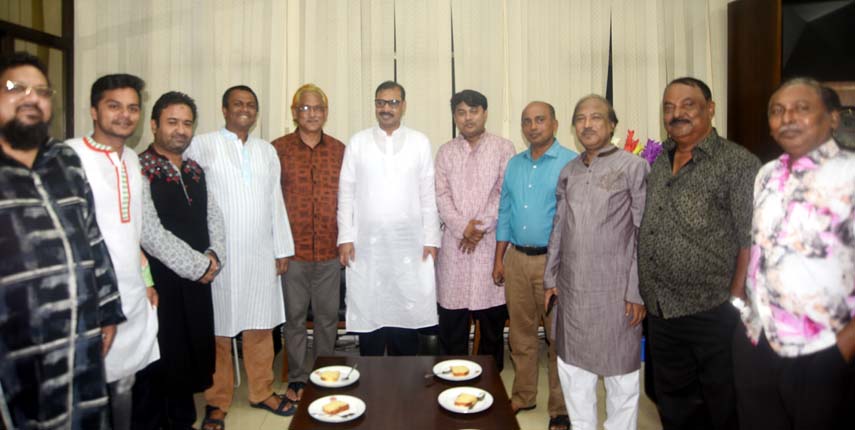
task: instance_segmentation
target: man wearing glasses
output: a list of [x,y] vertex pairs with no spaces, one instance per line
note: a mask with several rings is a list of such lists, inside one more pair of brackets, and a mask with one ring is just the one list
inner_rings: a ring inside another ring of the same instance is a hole
[[440,242],[440,234],[434,184],[434,168],[430,142],[424,134],[401,125],[401,119],[406,110],[405,89],[397,82],[387,81],[380,84],[375,92],[375,112],[378,125],[359,132],[352,137],[346,149],[339,183],[338,238],[340,262],[347,267],[347,330],[359,333],[360,355],[417,355],[419,343],[417,329],[437,325],[434,261]]
[[[299,401],[316,357],[333,355],[336,336],[340,298],[340,280],[341,268],[338,261],[336,212],[339,178],[345,147],[343,143],[322,131],[328,114],[328,99],[322,89],[313,84],[306,84],[297,89],[292,101],[291,110],[296,130],[273,141],[281,166],[281,188],[286,207],[291,208],[289,219],[296,251],[288,264],[289,269],[283,277],[286,316],[285,333],[289,367],[287,397],[293,401]],[[307,357],[307,332],[305,324],[310,303],[313,312],[314,336],[313,358]]]
[[112,264],[95,218],[94,200],[79,159],[68,145],[47,136],[52,113],[52,91],[47,80],[45,66],[35,57],[25,53],[17,53],[0,59],[0,204],[3,208],[0,225],[0,348],[0,428],[86,429],[109,428],[109,417],[103,355],[110,348],[117,324],[125,321]]

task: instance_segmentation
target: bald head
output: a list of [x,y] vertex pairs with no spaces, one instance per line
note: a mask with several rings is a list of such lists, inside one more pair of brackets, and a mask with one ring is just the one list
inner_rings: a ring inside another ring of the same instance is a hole
[[522,131],[532,148],[547,146],[552,143],[558,127],[554,107],[548,103],[540,101],[536,101],[528,104],[522,113],[521,122]]

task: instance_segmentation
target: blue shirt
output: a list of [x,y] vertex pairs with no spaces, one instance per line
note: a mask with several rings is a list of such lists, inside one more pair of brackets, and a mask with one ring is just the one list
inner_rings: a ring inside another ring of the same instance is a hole
[[544,247],[548,245],[556,207],[555,191],[560,173],[564,166],[579,154],[561,146],[556,138],[547,151],[537,160],[532,160],[530,148],[514,157],[508,162],[501,191],[496,236],[497,241],[505,241],[521,246]]

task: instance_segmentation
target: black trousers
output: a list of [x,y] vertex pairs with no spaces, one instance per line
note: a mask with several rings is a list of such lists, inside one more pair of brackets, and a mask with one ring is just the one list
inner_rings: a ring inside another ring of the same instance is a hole
[[664,429],[715,429],[728,430],[737,428],[736,404],[731,350],[734,330],[739,322],[738,312],[728,301],[715,308],[687,316],[665,319],[652,315],[648,315],[651,351],[656,393],[661,421]]
[[480,332],[480,341],[478,355],[490,355],[494,357],[499,372],[503,370],[504,354],[504,341],[503,334],[505,323],[508,317],[507,307],[503,305],[481,310],[457,309],[448,309],[438,306],[439,328],[440,341],[442,354],[449,355],[469,355],[470,316],[479,322]]
[[361,356],[381,356],[385,353],[392,356],[418,355],[419,349],[419,331],[416,329],[410,329],[394,327],[383,327],[368,333],[359,333],[359,348]]
[[781,357],[771,349],[765,336],[761,336],[758,344],[753,346],[741,326],[733,336],[733,350],[739,418],[741,429],[787,430],[840,429],[855,429],[855,399],[853,395],[855,384],[855,363],[846,363],[836,345],[804,356],[792,358]]
[[133,389],[132,430],[190,430],[196,420],[196,414],[192,391],[183,390],[166,379],[162,368],[161,361],[156,361],[137,373]]

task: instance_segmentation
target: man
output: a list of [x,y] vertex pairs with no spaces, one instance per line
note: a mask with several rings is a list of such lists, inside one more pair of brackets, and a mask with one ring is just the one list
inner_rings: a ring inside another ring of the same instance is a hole
[[501,187],[507,162],[516,153],[512,142],[485,131],[485,125],[488,116],[486,96],[474,90],[464,90],[451,97],[452,117],[461,134],[438,149],[436,161],[436,191],[437,205],[444,227],[437,265],[437,290],[440,342],[445,355],[468,355],[470,318],[479,320],[481,337],[478,353],[482,355],[493,355],[499,370],[503,369],[504,347],[503,333],[507,314],[504,292],[492,283],[491,261],[495,251],[495,231]]
[[281,168],[274,148],[267,141],[248,135],[256,121],[259,107],[256,95],[248,86],[238,85],[225,90],[222,99],[222,110],[226,125],[223,129],[194,137],[185,157],[196,160],[206,173],[207,184],[222,209],[226,228],[226,247],[230,260],[213,284],[214,323],[216,348],[216,359],[213,385],[204,393],[207,402],[204,429],[223,429],[225,416],[232,402],[234,391],[234,378],[231,346],[232,338],[242,333],[243,358],[247,374],[250,406],[288,417],[296,412],[296,405],[272,391],[274,348],[271,329],[285,322],[284,304],[279,276],[287,270],[287,257],[293,255],[294,247],[280,185]]
[[609,101],[598,95],[588,95],[577,102],[572,118],[577,138],[586,151],[566,165],[559,178],[556,193],[557,206],[550,240],[544,279],[545,303],[557,295],[555,336],[559,376],[573,428],[578,430],[597,429],[597,385],[599,376],[604,376],[607,399],[605,427],[611,429],[636,429],[638,411],[641,328],[640,324],[646,313],[638,289],[636,257],[636,239],[645,203],[645,179],[650,167],[645,160],[610,144],[618,119]]
[[640,290],[648,312],[649,336],[660,416],[665,429],[734,428],[736,423],[731,343],[739,315],[729,303],[730,296],[742,290],[748,261],[752,182],[760,164],[757,158],[742,147],[719,136],[711,124],[716,108],[708,86],[694,77],[674,79],[665,89],[663,99],[663,121],[669,137],[663,144],[663,152],[653,163],[648,178],[646,208],[640,231],[638,251]]
[[405,89],[397,82],[385,81],[376,88],[374,104],[378,125],[356,133],[350,140],[345,152],[339,184],[338,239],[340,262],[346,267],[347,330],[359,333],[360,355],[417,355],[419,346],[418,329],[437,325],[434,266],[440,235],[434,185],[434,169],[430,143],[424,134],[401,125],[401,120],[406,110]]
[[143,182],[137,155],[133,150],[125,150],[125,142],[133,133],[139,121],[142,80],[135,76],[124,74],[102,76],[93,83],[90,96],[93,131],[92,135],[67,141],[81,159],[83,168],[90,182],[96,204],[95,215],[115,267],[124,313],[129,320],[119,325],[113,346],[106,358],[106,373],[109,384],[114,429],[129,428],[132,420],[136,425],[150,412],[154,398],[132,399],[132,389],[139,390],[152,382],[146,372],[136,377],[137,373],[159,358],[159,350],[156,340],[158,330],[156,313],[157,295],[153,288],[146,288],[142,275],[140,245],[155,256],[168,262],[176,272],[189,279],[199,279],[215,270],[217,263],[215,257],[197,252],[162,228],[150,198],[148,184]]
[[[151,365],[152,384],[151,391],[144,394],[157,399],[143,428],[191,429],[196,417],[193,394],[211,386],[214,369],[214,332],[213,311],[210,285],[183,279],[153,256],[148,256],[155,287],[159,297],[158,316],[159,328],[158,337],[161,359]],[[182,155],[191,141],[196,117],[196,105],[188,95],[177,92],[167,92],[155,102],[152,112],[151,125],[154,142],[139,157],[143,175],[150,183],[152,200],[163,226],[198,251],[215,253],[208,248],[224,249],[224,234],[221,214],[206,186],[204,171],[191,159],[182,159]]]
[[48,136],[48,125],[51,119],[53,90],[48,82],[46,68],[35,56],[20,52],[0,58],[0,205],[4,208],[0,223],[0,285],[3,289],[0,304],[0,428],[78,429],[105,428],[110,426],[103,356],[110,348],[118,324],[125,320],[111,261],[94,216],[94,202],[79,160],[72,149]]
[[734,336],[734,362],[740,426],[744,429],[851,429],[855,420],[852,410],[855,386],[855,243],[855,154],[840,149],[831,134],[839,123],[839,116],[827,91],[815,79],[795,78],[785,82],[774,92],[768,106],[770,133],[785,153],[762,167],[755,182],[751,254],[746,293],[750,308],[744,308],[743,317],[748,336],[740,329]]
[[[281,188],[286,207],[293,208],[289,219],[295,245],[295,255],[290,260],[283,281],[286,310],[285,338],[289,367],[287,397],[294,401],[299,401],[315,360],[319,356],[333,355],[337,331],[341,272],[336,244],[337,235],[336,212],[339,178],[345,147],[343,143],[322,131],[328,115],[328,97],[320,88],[312,84],[305,84],[295,92],[291,107],[292,117],[297,130],[273,141],[281,166]],[[308,358],[306,321],[310,302],[313,314],[314,333],[313,356]]]
[[515,374],[510,404],[515,411],[535,409],[536,405],[538,370],[538,326],[542,321],[548,341],[548,369],[549,389],[548,412],[550,417],[549,430],[567,430],[570,425],[559,382],[556,365],[556,352],[549,319],[545,315],[543,284],[547,248],[556,206],[555,194],[557,181],[562,168],[578,154],[561,146],[555,136],[558,126],[554,108],[548,103],[536,101],[528,104],[522,113],[521,122],[522,131],[529,144],[528,150],[516,155],[509,161],[502,186],[496,233],[497,241],[492,275],[495,285],[504,285],[510,321],[509,343]]

